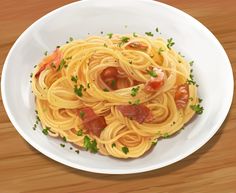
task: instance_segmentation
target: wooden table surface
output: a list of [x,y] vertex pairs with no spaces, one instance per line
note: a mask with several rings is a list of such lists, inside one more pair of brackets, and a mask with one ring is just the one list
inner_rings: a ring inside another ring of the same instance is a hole
[[[236,102],[235,97],[229,113],[224,123],[214,137],[206,144],[196,152],[179,162],[158,170],[139,174],[127,175],[109,175],[95,174],[73,169],[56,162],[43,155],[32,147],[20,136],[11,123],[5,111],[0,96],[0,193],[63,193],[81,192],[88,193],[108,193],[112,192],[127,193],[167,193],[171,192],[176,193],[236,193]],[[176,7],[188,13],[196,18],[210,29],[223,45],[231,61],[235,77],[236,69],[236,1],[234,0],[171,0],[162,1]],[[29,25],[42,16],[56,8],[71,2],[70,0],[52,0],[48,1],[34,0],[35,1],[27,0],[23,1],[17,0],[11,1],[5,0],[1,0],[0,23],[0,74],[1,74],[4,61],[9,50],[17,38]]]

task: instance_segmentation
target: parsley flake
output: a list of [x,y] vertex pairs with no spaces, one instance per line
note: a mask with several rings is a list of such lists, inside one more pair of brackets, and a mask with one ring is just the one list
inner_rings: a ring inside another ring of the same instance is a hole
[[149,36],[153,37],[154,35],[153,36],[152,32],[145,32],[146,35]]
[[80,111],[80,113],[79,113],[81,118],[83,118],[85,114],[85,112],[84,111]]
[[45,51],[44,54],[46,57],[48,53],[48,51]]
[[133,96],[133,97],[137,95],[138,92],[140,87],[138,86],[131,89],[131,96]]
[[66,63],[64,59],[62,59],[57,70],[58,71],[59,71],[64,67],[65,63]]
[[198,114],[199,114],[199,115],[203,113],[204,108],[199,104],[195,104],[197,105],[190,105],[190,108]]
[[116,145],[115,143],[112,143],[112,148],[117,146]]
[[167,38],[167,46],[170,50],[171,48],[175,43],[173,42],[173,38],[169,38],[168,40]]
[[71,76],[71,81],[75,82],[76,84],[78,80],[78,76],[77,75],[75,76]]
[[110,40],[112,38],[113,34],[114,33],[108,33],[107,35],[109,38]]
[[81,128],[79,131],[77,131],[76,135],[78,136],[82,136],[83,134],[83,132]]
[[65,144],[60,144],[60,146],[64,148],[65,146]]
[[133,37],[138,37],[138,36],[134,31],[133,33]]
[[126,155],[129,151],[128,147],[124,146],[123,148],[122,146],[122,150]]
[[46,135],[48,135],[48,130],[50,130],[49,126],[48,128],[47,126],[46,128],[42,130],[42,133]]
[[83,95],[82,91],[84,87],[82,86],[84,85],[80,85],[79,89],[76,84],[75,86],[74,89],[75,94],[81,97],[83,96]]
[[85,136],[84,139],[84,146],[86,150],[91,152],[92,153],[97,153],[98,149],[97,147],[97,143],[96,140],[92,140],[87,136]]
[[155,77],[157,77],[157,73],[156,72],[152,70],[153,71],[148,71],[147,69],[147,72],[150,76]]
[[170,135],[168,133],[164,133],[163,136],[163,138],[168,138]]

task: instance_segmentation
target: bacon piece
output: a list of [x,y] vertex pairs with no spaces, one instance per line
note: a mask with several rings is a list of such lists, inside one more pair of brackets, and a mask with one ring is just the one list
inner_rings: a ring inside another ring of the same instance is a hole
[[164,72],[160,69],[154,68],[153,70],[156,72],[157,76],[158,77],[151,77],[151,79],[147,81],[147,83],[145,85],[144,90],[148,92],[155,92],[161,88],[164,84]]
[[53,63],[54,64],[56,68],[58,68],[62,59],[63,56],[60,50],[58,48],[53,52],[54,53],[44,58],[44,60],[40,63],[40,67],[38,71],[35,75],[35,78],[38,78],[40,75],[42,71],[43,71],[49,66]]
[[123,115],[124,116],[132,119],[136,121],[141,124],[141,123],[146,122],[150,122],[152,120],[152,116],[151,112],[149,108],[142,104],[138,104],[140,105],[121,105],[117,106],[117,108]]
[[147,50],[148,46],[140,42],[132,42],[128,44],[127,47],[129,48],[143,50],[143,51]]
[[82,119],[84,127],[90,132],[95,135],[99,137],[101,133],[101,132],[107,125],[104,117],[103,116],[99,116],[94,112],[92,108],[86,107],[78,110],[77,111],[78,116]]
[[189,98],[189,87],[187,83],[183,84],[182,84],[177,87],[175,94],[175,102],[178,110],[179,109],[184,109],[186,106],[188,102]]

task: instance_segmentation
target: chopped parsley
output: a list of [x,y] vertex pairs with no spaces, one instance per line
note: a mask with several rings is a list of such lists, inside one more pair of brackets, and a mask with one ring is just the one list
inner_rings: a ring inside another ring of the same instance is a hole
[[123,148],[122,146],[122,150],[126,155],[129,151],[129,150],[125,145]]
[[60,48],[60,46],[56,46],[56,48]]
[[115,143],[112,143],[112,148],[117,146],[116,145]]
[[121,36],[121,41],[119,45],[120,46],[125,43],[126,43],[131,39],[129,37],[123,36],[122,38]]
[[199,103],[201,103],[203,100],[204,99],[198,98]]
[[196,81],[193,80],[193,76],[194,77],[191,73],[189,76],[189,79],[187,79],[187,84],[188,84],[191,85],[189,84],[196,85]]
[[96,140],[92,140],[87,136],[85,136],[84,139],[84,146],[86,150],[91,152],[92,153],[97,153],[98,149],[97,147],[97,143]]
[[71,81],[75,82],[76,84],[78,80],[78,76],[77,75],[75,76],[71,76]]
[[90,83],[87,83],[87,87],[89,90],[90,86]]
[[65,144],[60,144],[60,146],[64,148],[65,146]]
[[79,89],[76,84],[75,86],[74,89],[75,94],[81,97],[83,96],[83,95],[82,91],[84,87],[82,86],[84,85],[80,85]]
[[83,132],[81,128],[79,131],[77,131],[76,135],[78,136],[82,136],[83,134]]
[[44,54],[46,57],[48,53],[48,51],[45,51]]
[[108,92],[110,91],[106,88],[104,88],[103,90],[104,92]]
[[65,63],[66,63],[64,59],[62,59],[57,70],[58,71],[59,71],[64,67]]
[[140,104],[140,99],[135,100],[133,103],[130,101],[127,102],[131,105],[136,105]]
[[148,71],[147,69],[147,72],[150,76],[155,77],[157,77],[157,73],[156,72],[152,70],[153,71]]
[[99,32],[102,34],[103,34],[103,31]]
[[72,59],[72,56],[68,57],[65,59],[68,60]]
[[133,104],[136,105],[140,104],[140,99],[137,99],[136,102],[135,100]]
[[104,45],[104,47],[108,47],[107,44],[104,43],[103,47]]
[[153,37],[154,35],[153,36],[152,32],[145,32],[146,35],[149,36]]
[[199,104],[195,104],[197,105],[190,105],[190,108],[198,114],[199,114],[199,115],[203,113],[204,108]]
[[75,150],[76,153],[79,154],[79,150]]
[[33,73],[31,73],[30,76],[31,79],[33,77]]
[[48,130],[50,130],[49,126],[48,128],[47,126],[46,128],[42,130],[42,133],[46,135],[48,135]]
[[69,39],[70,43],[71,42],[74,40],[71,36]]
[[131,96],[133,96],[133,97],[137,95],[138,92],[140,87],[138,86],[131,89]]
[[138,37],[138,36],[134,31],[133,33],[133,37]]
[[163,138],[168,138],[170,135],[168,133],[164,133],[163,136]]
[[152,145],[156,145],[157,144],[157,140],[155,141],[154,142],[153,140]]
[[184,58],[185,56],[180,52],[178,52],[179,55]]
[[195,61],[191,61],[189,62],[190,66],[193,66],[194,62]]
[[80,113],[79,113],[81,118],[83,118],[85,114],[85,112],[84,111],[80,111]]
[[173,42],[173,38],[169,38],[168,40],[167,38],[167,46],[170,50],[171,48],[175,43]]
[[107,35],[109,38],[110,40],[112,38],[113,34],[114,33],[108,33]]
[[111,82],[111,86],[114,88],[116,84],[116,81],[113,79]]
[[64,135],[63,138],[62,138],[64,142],[67,142],[67,139]]
[[159,30],[157,26],[155,30],[157,31],[155,32],[159,32]]
[[165,51],[164,50],[161,46],[158,51],[159,56],[161,53],[161,52]]

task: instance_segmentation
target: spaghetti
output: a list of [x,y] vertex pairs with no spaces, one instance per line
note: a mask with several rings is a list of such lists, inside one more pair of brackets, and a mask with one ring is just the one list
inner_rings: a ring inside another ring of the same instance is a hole
[[43,128],[47,128],[48,134],[54,137],[60,137],[91,152],[99,152],[104,155],[109,155],[119,158],[136,158],[141,156],[155,144],[159,138],[167,137],[179,131],[193,116],[195,112],[193,106],[199,102],[197,96],[197,87],[191,76],[191,68],[189,63],[185,61],[183,57],[171,48],[172,44],[161,39],[155,39],[144,36],[111,34],[107,37],[92,36],[84,40],[73,40],[57,49],[50,55],[45,57],[34,70],[32,81],[32,89],[36,99],[36,108]]

